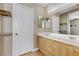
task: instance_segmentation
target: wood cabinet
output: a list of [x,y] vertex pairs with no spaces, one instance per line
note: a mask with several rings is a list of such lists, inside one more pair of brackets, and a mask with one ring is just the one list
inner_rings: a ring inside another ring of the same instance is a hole
[[44,44],[45,46],[44,39],[46,38],[40,37],[38,35],[37,46],[41,52],[45,53],[44,49],[45,50],[44,46],[45,48]]
[[79,56],[79,51],[74,50],[74,56]]
[[79,56],[79,48],[76,47],[72,49],[74,49],[73,52],[74,57],[75,56]]
[[61,52],[61,56],[73,56],[73,48],[70,46],[66,44],[62,43],[59,44],[61,44],[60,48]]
[[[55,52],[54,50],[54,56],[60,56],[61,54],[60,55],[61,50],[60,49],[61,47],[60,42],[56,41],[54,41],[54,48]],[[52,39],[52,41],[53,41],[53,40]]]
[[79,56],[79,47],[76,47],[62,42],[56,41],[52,39],[53,40],[49,39],[39,36],[37,36],[37,46],[41,52],[47,56]]
[[45,55],[50,56],[54,54],[52,53],[54,53],[52,49],[52,45],[53,45],[51,40],[47,39],[45,39],[45,45],[44,43],[45,48],[44,46],[45,51]]

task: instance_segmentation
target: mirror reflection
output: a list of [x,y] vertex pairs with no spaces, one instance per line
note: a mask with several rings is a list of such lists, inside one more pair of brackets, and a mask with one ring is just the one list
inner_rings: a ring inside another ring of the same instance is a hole
[[68,34],[75,35],[79,35],[79,10],[76,10],[76,11],[64,13],[62,14],[60,14],[60,17],[59,22],[60,20],[59,25],[59,33],[62,34]]
[[79,35],[79,19],[77,18],[78,19],[74,19],[70,21],[70,34],[77,35]]
[[38,23],[39,21],[38,25],[39,23],[38,27],[42,29],[45,28],[46,29],[51,28],[51,19],[47,17],[38,16],[39,20]]
[[60,12],[60,11],[52,15],[53,16],[48,15],[47,17],[43,17],[39,15],[38,18],[39,18],[38,21],[38,28],[41,29],[40,31],[44,30],[42,31],[47,32],[49,32],[63,34],[68,34],[75,35],[79,35],[79,8],[75,8],[77,9],[73,9],[68,11],[64,11]]

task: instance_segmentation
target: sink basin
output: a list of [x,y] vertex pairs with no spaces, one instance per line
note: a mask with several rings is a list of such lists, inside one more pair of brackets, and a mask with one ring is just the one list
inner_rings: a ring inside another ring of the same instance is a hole
[[47,32],[44,32],[40,33],[40,34],[53,38],[66,41],[73,41],[71,42],[78,41],[79,43],[79,37],[76,37],[68,35],[59,34]]
[[79,38],[75,37],[71,37],[70,35],[69,39],[72,40],[79,40]]

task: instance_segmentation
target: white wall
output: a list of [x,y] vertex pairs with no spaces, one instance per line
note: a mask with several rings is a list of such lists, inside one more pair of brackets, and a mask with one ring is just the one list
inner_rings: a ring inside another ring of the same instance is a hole
[[55,33],[59,33],[59,15],[53,15],[52,18],[52,32]]

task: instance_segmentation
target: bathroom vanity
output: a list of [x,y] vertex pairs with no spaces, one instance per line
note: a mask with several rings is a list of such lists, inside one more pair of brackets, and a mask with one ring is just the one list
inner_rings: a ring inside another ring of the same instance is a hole
[[78,37],[76,38],[74,38],[70,35],[59,34],[47,33],[41,33],[37,34],[37,46],[38,48],[44,55],[49,56],[79,56],[79,42]]

